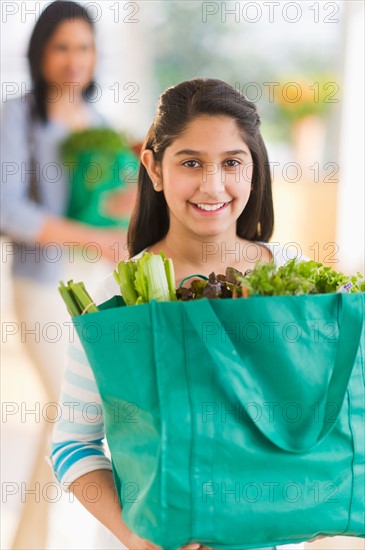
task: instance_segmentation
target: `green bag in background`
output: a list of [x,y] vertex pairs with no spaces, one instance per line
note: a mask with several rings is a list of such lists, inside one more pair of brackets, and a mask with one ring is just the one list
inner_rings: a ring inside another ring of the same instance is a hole
[[66,213],[67,217],[96,226],[128,228],[129,218],[113,217],[105,211],[105,203],[112,193],[129,185],[136,185],[138,170],[138,161],[137,157],[128,144],[125,138],[110,128],[93,128],[80,132],[75,132],[62,144],[61,154],[65,163],[69,166],[70,181],[68,207]]
[[94,373],[102,400],[106,435],[111,454],[116,486],[123,509],[123,519],[132,531],[166,549],[176,549],[192,540],[217,549],[236,550],[301,542],[322,535],[364,536],[365,439],[364,420],[365,379],[364,364],[364,294],[333,293],[318,295],[252,297],[248,299],[200,300],[185,302],[155,302],[122,308],[122,296],[116,296],[100,305],[101,311],[72,318]]

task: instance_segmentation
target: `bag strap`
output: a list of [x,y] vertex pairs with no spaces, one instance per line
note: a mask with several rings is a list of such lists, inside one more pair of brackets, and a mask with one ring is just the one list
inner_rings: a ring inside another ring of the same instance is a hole
[[[332,430],[338,418],[342,407],[360,343],[364,317],[364,303],[365,293],[353,294],[338,293],[339,311],[339,337],[337,343],[337,351],[334,365],[328,387],[325,404],[336,403],[337,409],[334,421],[331,417],[331,422],[315,423],[310,436],[305,438],[305,442],[301,442],[299,437],[291,438],[287,437],[278,430],[274,430],[271,422],[264,418],[257,422],[248,407],[247,413],[258,430],[275,445],[285,451],[292,453],[300,453],[307,452],[322,441]],[[233,344],[228,336],[223,343],[221,339],[214,340],[214,358],[221,357],[235,357],[235,361],[240,361],[244,374],[245,364],[239,358]],[[260,401],[260,393],[256,385],[243,382],[234,390],[238,398],[242,403],[256,400]],[[221,321],[214,311],[214,300],[202,299],[199,302],[200,313],[206,320],[210,320],[221,325]],[[199,333],[200,329],[197,325],[194,313],[195,308],[187,307],[195,302],[187,302],[185,310],[192,326]],[[207,352],[213,353],[207,345]]]
[[204,280],[207,280],[208,282],[209,278],[207,276],[199,274],[194,274],[189,276],[188,276],[183,279],[180,283],[179,288],[183,286],[184,282],[194,277],[199,277]]

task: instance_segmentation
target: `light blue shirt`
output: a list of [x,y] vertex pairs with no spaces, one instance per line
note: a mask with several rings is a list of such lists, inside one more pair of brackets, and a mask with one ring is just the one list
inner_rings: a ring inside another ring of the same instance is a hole
[[[2,172],[1,195],[1,212],[0,225],[2,233],[6,235],[4,261],[8,261],[12,258],[12,276],[29,278],[38,282],[51,284],[59,280],[67,254],[62,253],[62,248],[56,246],[42,247],[35,241],[47,215],[64,216],[67,208],[69,195],[69,169],[60,161],[59,146],[70,134],[70,130],[60,122],[52,121],[45,123],[37,121],[32,124],[32,139],[30,143],[29,95],[6,101],[3,107],[1,125],[1,152]],[[39,199],[39,204],[28,198],[30,182],[31,158],[30,145],[32,141],[33,161],[37,176],[37,188]],[[103,117],[96,110],[92,103],[86,103],[90,113],[91,127],[103,126],[107,124]]]

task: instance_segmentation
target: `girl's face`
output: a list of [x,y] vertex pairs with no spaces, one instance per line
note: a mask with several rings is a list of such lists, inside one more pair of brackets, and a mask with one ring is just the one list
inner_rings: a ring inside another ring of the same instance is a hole
[[93,30],[88,23],[81,18],[70,21],[65,21],[59,24],[54,33],[46,44],[43,57],[42,70],[43,78],[49,83],[54,84],[56,88],[68,88],[70,91],[70,99],[72,99],[72,93],[80,94],[87,85],[92,81],[96,58]]
[[178,227],[183,228],[200,237],[224,236],[228,231],[234,238],[236,234],[236,222],[246,205],[250,195],[253,166],[251,153],[242,136],[234,119],[226,116],[217,116],[201,115],[189,124],[185,132],[176,139],[165,151],[160,168],[150,164],[150,177],[158,186],[157,190],[163,190],[170,211],[170,229]]

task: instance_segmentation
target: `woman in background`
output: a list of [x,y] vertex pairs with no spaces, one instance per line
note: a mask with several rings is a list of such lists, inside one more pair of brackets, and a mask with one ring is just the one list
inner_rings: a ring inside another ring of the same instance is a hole
[[[19,321],[30,331],[38,323],[40,338],[27,334],[24,345],[41,379],[48,402],[58,402],[66,345],[70,337],[68,330],[68,315],[57,293],[59,279],[85,280],[89,289],[113,268],[114,264],[126,254],[126,231],[99,228],[65,218],[69,195],[69,173],[59,156],[59,146],[72,132],[105,125],[106,121],[96,110],[92,99],[95,86],[93,79],[96,60],[94,24],[86,10],[75,2],[57,1],[46,7],[33,29],[28,49],[28,58],[33,88],[33,92],[9,101],[4,106],[2,116],[2,159],[5,175],[2,180],[1,229],[10,242],[6,243],[7,259],[11,258],[14,309]],[[12,548],[46,549],[48,506],[46,500],[27,499]],[[50,469],[44,459],[48,452],[50,429],[54,426],[51,420],[43,424],[38,453],[29,486],[39,482],[41,486],[53,480]],[[119,194],[118,205],[120,217],[129,215],[134,199],[134,188]],[[48,323],[58,327],[58,334],[47,337],[43,331]],[[110,209],[115,211],[115,203],[109,202]],[[95,251],[101,253],[95,262]],[[35,177],[30,176],[35,169]]]

